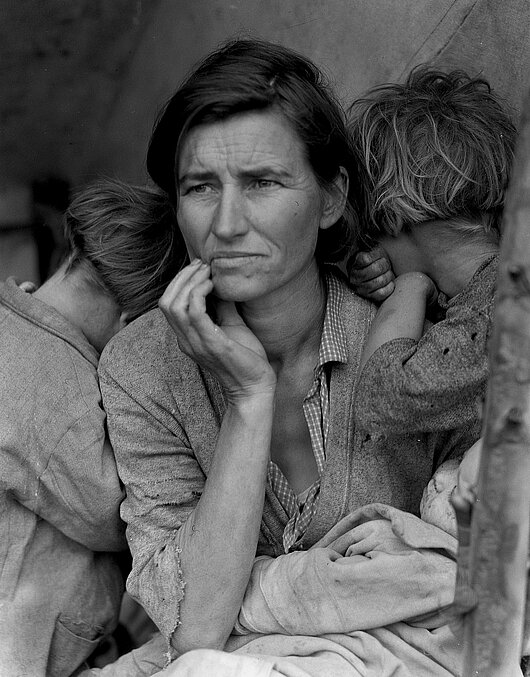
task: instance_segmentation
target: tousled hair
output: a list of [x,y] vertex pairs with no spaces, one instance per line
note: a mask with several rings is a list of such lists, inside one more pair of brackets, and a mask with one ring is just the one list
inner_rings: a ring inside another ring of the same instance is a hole
[[322,189],[329,191],[334,189],[333,183],[343,166],[349,176],[348,199],[344,214],[332,228],[319,231],[316,255],[319,261],[338,261],[353,243],[358,227],[355,199],[358,181],[355,158],[352,152],[343,109],[335,98],[321,71],[310,60],[288,48],[264,41],[244,39],[230,41],[206,57],[192,72],[164,107],[155,125],[147,155],[147,168],[155,183],[167,193],[176,205],[178,197],[175,166],[184,137],[193,127],[225,119],[242,112],[276,110],[286,119],[301,141],[318,183]]
[[185,245],[177,226],[173,208],[166,195],[157,190],[127,184],[117,180],[108,179],[95,182],[79,191],[70,204],[65,214],[65,235],[69,250],[67,257],[66,274],[75,269],[82,269],[88,282],[114,299],[122,312],[127,312],[129,322],[156,306],[165,288],[184,263],[187,255]]
[[446,220],[456,232],[471,234],[484,233],[499,236],[502,210],[514,151],[516,129],[501,99],[496,96],[485,79],[471,77],[462,71],[442,72],[423,65],[413,70],[404,84],[386,84],[373,88],[362,98],[354,102],[350,109],[350,127],[354,148],[360,164],[364,221],[360,239],[363,244],[370,246],[385,234],[396,234],[408,225],[433,220]]

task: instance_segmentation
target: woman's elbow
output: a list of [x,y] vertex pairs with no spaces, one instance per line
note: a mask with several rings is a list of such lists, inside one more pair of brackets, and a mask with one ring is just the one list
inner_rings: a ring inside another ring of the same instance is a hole
[[230,631],[222,630],[218,628],[213,628],[207,624],[204,624],[199,627],[190,627],[186,625],[180,625],[175,631],[170,642],[173,649],[180,655],[196,649],[206,649],[223,650],[230,635]]

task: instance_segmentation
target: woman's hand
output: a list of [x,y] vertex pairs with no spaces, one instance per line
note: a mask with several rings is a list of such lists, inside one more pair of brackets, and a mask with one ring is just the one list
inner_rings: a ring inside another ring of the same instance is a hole
[[161,309],[178,338],[179,345],[186,354],[215,375],[225,390],[230,402],[261,393],[275,391],[276,377],[260,342],[244,323],[233,302],[226,302],[215,298],[216,325],[207,312],[206,297],[214,290],[210,275],[210,266],[196,259],[178,273],[167,288],[159,302]]
[[348,271],[351,284],[355,292],[361,296],[377,303],[380,303],[390,296],[394,290],[394,281],[395,277],[391,267],[390,261],[385,251],[379,245],[370,250],[358,252],[348,264]]
[[159,301],[159,305],[178,339],[181,349],[190,357],[217,377],[225,392],[229,405],[224,413],[204,488],[195,507],[178,533],[181,567],[186,579],[185,595],[180,605],[181,623],[170,640],[179,654],[199,647],[222,649],[234,626],[250,576],[260,531],[271,439],[276,377],[261,344],[239,316],[234,304],[215,300],[216,324],[207,312],[207,297],[213,290],[209,265],[195,259],[174,278]]

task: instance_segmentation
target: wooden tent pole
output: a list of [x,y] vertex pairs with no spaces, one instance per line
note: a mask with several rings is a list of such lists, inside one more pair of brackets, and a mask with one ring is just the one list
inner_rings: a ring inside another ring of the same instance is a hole
[[490,375],[485,409],[483,454],[479,474],[477,500],[472,517],[470,560],[470,579],[479,603],[464,619],[465,656],[463,676],[468,677],[511,677],[518,674],[524,627],[527,586],[530,519],[530,93],[524,105],[514,165],[504,212],[497,293],[490,350]]

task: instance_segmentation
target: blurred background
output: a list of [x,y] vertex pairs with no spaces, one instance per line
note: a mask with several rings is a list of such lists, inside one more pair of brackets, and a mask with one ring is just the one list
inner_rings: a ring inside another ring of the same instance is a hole
[[276,41],[300,51],[312,58],[331,78],[345,105],[373,84],[402,80],[415,64],[427,62],[484,75],[509,102],[517,116],[530,79],[530,3],[526,0],[0,0],[0,281],[11,275],[40,284],[56,267],[62,252],[62,214],[72,191],[98,176],[109,176],[144,184],[148,181],[144,163],[147,144],[157,112],[195,62],[227,38],[254,36]]

